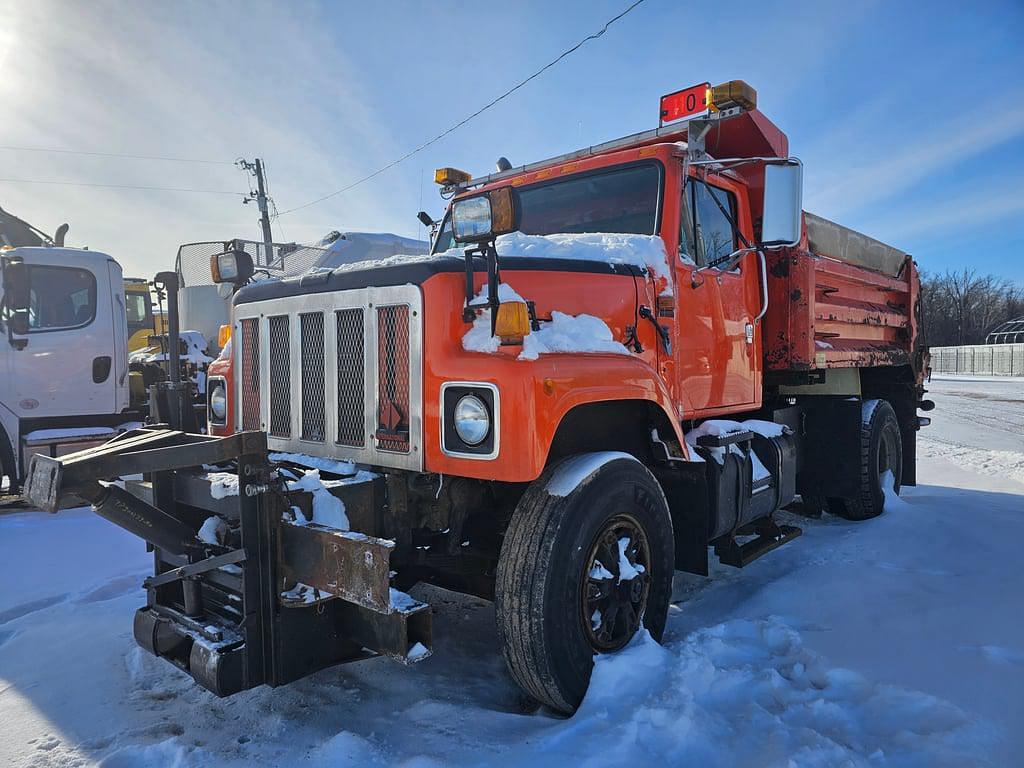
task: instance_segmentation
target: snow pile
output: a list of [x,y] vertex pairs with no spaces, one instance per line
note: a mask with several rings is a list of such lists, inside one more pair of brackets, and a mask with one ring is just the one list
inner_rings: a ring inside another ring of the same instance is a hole
[[[202,332],[195,330],[185,330],[179,332],[179,336],[186,348],[186,352],[181,356],[181,360],[190,362],[198,366],[204,365],[213,362],[214,358],[207,355],[208,342]],[[131,353],[130,362],[152,363],[166,361],[169,356],[157,347],[156,352],[150,347]]]
[[270,452],[269,459],[276,462],[288,462],[309,468],[316,469],[338,475],[347,476],[357,474],[354,462],[343,460],[337,460],[313,456],[300,453]]
[[559,353],[608,353],[628,355],[629,351],[624,345],[614,339],[611,330],[605,322],[597,317],[586,314],[574,316],[553,310],[551,322],[540,322],[541,327],[539,331],[533,332],[524,338],[522,351],[518,359],[523,360],[536,360],[540,354]]
[[203,542],[209,544],[223,544],[228,530],[228,527],[225,521],[219,517],[214,515],[207,518],[198,531],[197,536]]
[[[742,422],[720,419],[712,419],[702,423],[684,435],[684,439],[690,449],[690,460],[699,462],[704,460],[695,450],[698,438],[707,435],[720,437],[746,431],[768,438],[778,437],[788,432],[788,427],[782,424],[763,420],[751,419]],[[762,479],[770,474],[755,454],[751,452],[754,481]],[[718,463],[722,463],[727,448],[732,451],[741,452],[737,446],[731,445],[726,447],[701,449],[708,451]]]
[[497,237],[496,249],[500,257],[520,257],[590,261],[637,266],[650,271],[657,276],[668,279],[670,275],[665,245],[660,236],[608,233],[525,235],[518,231]]
[[990,736],[957,707],[932,696],[872,682],[856,672],[830,667],[821,656],[806,649],[799,634],[778,617],[757,620],[736,619],[694,632],[681,641],[663,648],[642,631],[621,654],[597,656],[589,690],[575,718],[530,747],[540,754],[569,757],[578,745],[586,744],[588,754],[601,756],[600,765],[659,763],[668,756],[689,765],[716,766],[755,765],[918,765],[923,766],[976,764],[977,750],[990,748]]
[[391,587],[389,590],[389,600],[391,612],[403,613],[409,613],[424,605],[406,593]]
[[[295,586],[289,590],[282,591],[279,596],[283,599],[293,603],[312,604],[321,598],[321,594],[319,590],[314,587],[305,584],[301,582],[297,582]],[[328,597],[325,593],[322,597]]]
[[[564,353],[607,353],[629,355],[629,351],[625,346],[614,340],[612,331],[604,321],[597,317],[586,314],[574,316],[553,310],[551,321],[541,321],[540,330],[531,332],[524,339],[518,360],[536,360],[541,354]],[[491,335],[491,309],[485,309],[478,313],[471,328],[463,335],[462,343],[464,350],[473,352],[496,353],[500,347],[500,337]],[[526,302],[509,284],[501,283],[498,287],[498,297],[501,302]],[[487,285],[474,299],[473,303],[485,301],[487,297]]]
[[79,428],[60,428],[35,430],[25,435],[24,439],[28,441],[43,440],[55,440],[91,437],[100,438],[115,435],[115,429],[106,427],[81,427]]
[[210,484],[210,493],[213,498],[218,500],[231,496],[239,496],[239,479],[237,474],[228,472],[208,472],[203,476]]
[[[291,491],[306,491],[312,495],[313,517],[311,522],[321,525],[345,531],[349,530],[350,523],[345,512],[344,503],[330,492],[320,477],[320,471],[316,469],[305,470],[302,477],[295,481],[287,482],[287,488]],[[304,516],[297,520],[300,525],[305,520]]]
[[[484,309],[477,315],[472,326],[464,335],[462,341],[463,348],[467,351],[491,353],[497,352],[500,346],[500,338],[491,335],[490,309]],[[505,283],[498,283],[498,298],[500,302],[526,302],[511,286]],[[480,293],[474,298],[472,303],[486,302],[488,290],[485,284]]]

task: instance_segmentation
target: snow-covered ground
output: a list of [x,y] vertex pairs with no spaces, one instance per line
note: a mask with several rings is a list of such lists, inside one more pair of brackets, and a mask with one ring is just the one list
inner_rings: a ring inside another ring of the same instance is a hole
[[13,766],[364,765],[442,766],[456,764],[543,765],[680,765],[945,766],[1018,764],[1024,751],[1024,577],[1017,557],[1024,532],[1024,379],[997,381],[934,381],[933,425],[921,433],[920,482],[882,517],[866,523],[793,518],[805,535],[740,571],[716,567],[710,579],[681,576],[663,647],[642,636],[620,655],[599,658],[590,693],[574,719],[526,713],[497,653],[492,608],[483,601],[422,588],[413,593],[435,605],[435,656],[409,669],[380,658],[336,668],[279,690],[258,689],[222,701],[199,689],[186,676],[134,647],[131,616],[144,597],[138,586],[150,562],[140,542],[82,509],[50,516],[30,511],[0,517],[0,764]]

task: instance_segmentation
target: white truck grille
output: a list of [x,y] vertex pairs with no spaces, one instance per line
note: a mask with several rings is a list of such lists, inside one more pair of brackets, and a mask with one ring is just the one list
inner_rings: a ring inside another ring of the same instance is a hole
[[408,286],[370,288],[290,297],[240,305],[235,307],[235,331],[240,342],[235,350],[237,422],[244,429],[262,429],[268,433],[268,445],[274,450],[297,452],[393,468],[422,469],[422,309],[419,288]]

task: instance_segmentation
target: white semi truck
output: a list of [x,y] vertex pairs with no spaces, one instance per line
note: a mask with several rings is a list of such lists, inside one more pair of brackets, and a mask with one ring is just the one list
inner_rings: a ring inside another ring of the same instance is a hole
[[32,453],[57,456],[110,438],[124,423],[139,421],[142,415],[131,409],[127,352],[127,325],[122,267],[115,259],[101,252],[67,247],[0,247],[0,462],[0,492],[15,493]]

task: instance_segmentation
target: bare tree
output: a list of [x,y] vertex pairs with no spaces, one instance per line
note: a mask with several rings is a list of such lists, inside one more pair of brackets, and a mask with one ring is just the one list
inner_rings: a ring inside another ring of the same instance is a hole
[[965,269],[957,271],[948,271],[939,275],[922,275],[923,328],[927,344],[934,346],[941,346],[984,343],[986,334],[1002,322],[1024,314],[1024,291],[1020,286],[1006,279],[992,275],[979,275],[975,269]]

